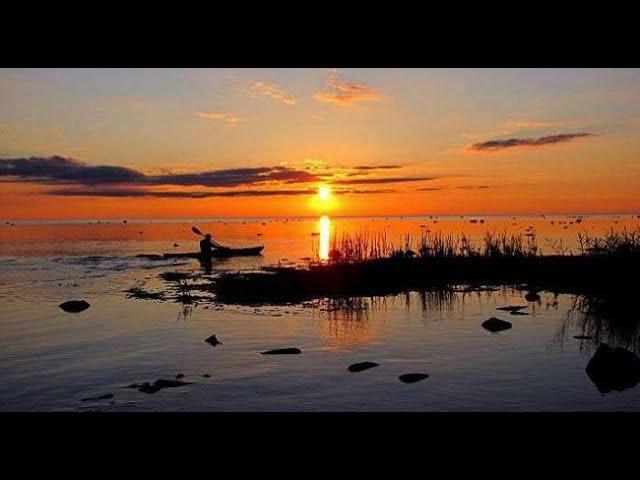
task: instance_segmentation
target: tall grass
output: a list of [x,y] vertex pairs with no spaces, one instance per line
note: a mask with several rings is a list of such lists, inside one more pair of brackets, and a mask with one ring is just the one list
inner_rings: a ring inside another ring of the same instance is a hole
[[[533,257],[541,255],[534,232],[510,234],[506,232],[487,232],[477,245],[463,233],[459,235],[422,232],[414,251],[413,238],[407,234],[397,243],[390,241],[385,232],[374,233],[362,232],[352,234],[332,235],[330,243],[329,263],[352,263],[387,258],[451,258],[483,256],[493,258],[518,258]],[[612,230],[601,237],[591,236],[585,233],[577,234],[581,255],[640,255],[640,227],[638,230],[617,232]],[[566,255],[570,250],[564,248],[554,248],[556,255]]]
[[612,229],[602,237],[597,237],[582,233],[578,234],[578,241],[582,255],[615,256],[619,256],[640,255],[640,227],[631,231],[625,229],[620,232],[615,231]]

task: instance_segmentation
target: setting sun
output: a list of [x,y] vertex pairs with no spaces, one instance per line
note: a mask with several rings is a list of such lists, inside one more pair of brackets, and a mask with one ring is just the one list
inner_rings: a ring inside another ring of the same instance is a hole
[[318,191],[318,195],[320,199],[320,200],[324,201],[329,200],[331,194],[330,187],[325,185],[323,185],[319,187]]

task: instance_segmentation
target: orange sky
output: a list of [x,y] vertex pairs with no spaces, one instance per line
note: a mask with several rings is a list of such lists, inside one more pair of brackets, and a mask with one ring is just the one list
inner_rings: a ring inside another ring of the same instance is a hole
[[[343,71],[322,69],[194,70],[4,70],[0,70],[0,203],[4,219],[215,217],[224,216],[389,215],[435,215],[536,213],[632,213],[640,211],[640,72],[636,70],[512,70],[356,69]],[[319,201],[316,191],[321,185],[329,185],[333,193],[327,201]]]

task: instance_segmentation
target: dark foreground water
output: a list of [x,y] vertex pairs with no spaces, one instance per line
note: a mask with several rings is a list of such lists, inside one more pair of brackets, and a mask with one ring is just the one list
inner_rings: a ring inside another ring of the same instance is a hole
[[[638,350],[637,318],[621,324],[593,309],[589,299],[543,292],[533,303],[524,298],[526,292],[508,288],[457,289],[453,292],[411,292],[394,296],[311,302],[299,305],[251,307],[220,305],[207,294],[188,305],[173,301],[176,284],[163,281],[159,276],[162,272],[202,272],[197,262],[159,261],[137,258],[135,254],[193,250],[195,238],[189,231],[194,222],[138,222],[84,223],[69,225],[46,224],[3,226],[0,232],[0,410],[215,411],[514,411],[639,410],[640,389],[636,387],[601,394],[584,370],[600,341],[632,350]],[[265,256],[215,262],[213,275],[220,270],[250,268],[276,263],[303,263],[322,253],[327,220],[270,220],[202,221],[196,224],[235,245],[265,244]],[[509,219],[487,219],[485,224],[468,224],[467,219],[439,219],[438,228],[479,233],[490,228],[535,228],[545,236],[570,239],[577,231],[568,217]],[[385,228],[393,235],[433,227],[433,218],[414,219],[369,219],[330,221],[331,228],[350,230]],[[130,384],[173,378],[181,372],[192,384],[148,394],[126,387]],[[625,222],[623,218],[585,218],[579,228],[594,232]],[[511,322],[514,328],[493,335],[479,325],[492,315]],[[151,292],[168,292],[169,300],[127,298],[126,290],[135,285]],[[57,305],[71,299],[86,299],[92,307],[78,314],[63,312]],[[288,347],[300,347],[301,355],[263,356],[260,351]],[[429,373],[428,379],[408,385],[399,381],[398,376],[408,373]],[[378,367],[357,373],[347,371],[349,364],[365,361],[380,363]],[[497,307],[521,304],[528,315],[513,316]],[[213,333],[224,343],[214,348],[203,341]],[[81,402],[83,398],[110,394],[113,398]],[[591,336],[580,341],[575,335]]]

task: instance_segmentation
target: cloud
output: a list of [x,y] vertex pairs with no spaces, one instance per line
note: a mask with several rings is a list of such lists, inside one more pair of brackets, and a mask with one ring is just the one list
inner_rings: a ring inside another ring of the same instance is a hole
[[312,195],[317,193],[316,189],[296,190],[235,190],[218,192],[214,191],[201,191],[197,192],[181,191],[159,191],[139,189],[110,189],[88,190],[61,189],[46,192],[51,195],[62,196],[101,197],[140,197],[163,198],[188,198],[197,199],[213,197],[251,197],[274,196]]
[[533,138],[512,138],[501,140],[492,140],[473,144],[468,147],[469,150],[476,151],[496,151],[509,148],[522,147],[537,147],[562,143],[570,142],[578,138],[596,136],[592,133],[580,132],[577,133],[566,133]]
[[383,100],[383,95],[378,91],[364,84],[347,82],[341,79],[336,71],[330,71],[327,78],[325,91],[317,92],[312,97],[320,102],[329,103],[341,106],[348,106],[358,102],[375,102]]
[[17,181],[43,183],[68,183],[82,185],[117,184],[127,184],[140,186],[157,185],[165,185],[223,187],[247,186],[278,182],[289,184],[314,182],[320,180],[319,176],[310,172],[282,166],[228,169],[192,173],[149,175],[126,167],[112,166],[91,166],[78,160],[54,156],[47,158],[34,157],[28,158],[0,159],[0,177],[11,177]]
[[242,168],[183,174],[170,174],[146,177],[145,183],[159,185],[170,185],[220,187],[228,187],[260,184],[269,182],[298,183],[305,183],[318,181],[319,177],[312,173],[287,167],[278,166],[270,167]]
[[232,114],[224,113],[211,112],[201,111],[194,112],[198,117],[210,120],[219,121],[225,122],[232,126],[234,126],[241,122],[241,119],[236,116]]
[[380,165],[376,166],[364,165],[360,165],[362,166],[358,166],[352,167],[356,170],[362,170],[366,171],[373,170],[378,170],[397,169],[402,168],[402,165]]
[[[317,195],[317,189],[294,189],[272,190],[240,190],[218,191],[159,191],[139,189],[111,189],[97,189],[89,190],[67,189],[59,189],[45,192],[50,195],[68,197],[105,197],[128,198],[176,198],[199,199],[215,197],[256,197],[289,196]],[[338,195],[349,194],[359,195],[363,194],[380,194],[393,193],[396,191],[391,189],[369,190],[346,189],[333,192]]]
[[565,120],[547,121],[522,119],[523,120],[509,120],[504,125],[504,132],[510,132],[518,130],[536,129],[549,128],[555,128],[559,127],[576,126],[584,123],[583,121],[571,120]]
[[476,190],[487,189],[492,188],[488,185],[465,185],[456,187],[454,187],[458,189],[469,190]]
[[[393,193],[393,189],[358,189],[357,186],[426,181],[433,180],[437,177],[345,177],[333,179],[330,173],[319,173],[287,166],[237,168],[187,173],[164,173],[149,174],[126,167],[103,165],[93,166],[78,160],[56,156],[44,158],[40,157],[0,159],[0,182],[26,182],[47,185],[66,185],[70,187],[56,189],[46,192],[52,195],[61,196],[185,198],[281,196],[310,195],[317,193],[315,188],[303,188],[318,182],[326,182],[336,186],[335,194],[362,194]],[[377,170],[385,170],[402,167],[397,165],[362,165],[354,168],[355,174],[366,175]],[[188,187],[222,188],[227,190],[193,191]],[[183,190],[164,191],[162,186],[187,187]],[[290,185],[298,185],[302,188],[286,188]]]
[[254,96],[262,96],[266,97],[282,102],[286,105],[291,106],[295,105],[296,102],[294,98],[288,95],[279,87],[275,84],[266,82],[259,81],[253,83],[250,88],[251,91]]
[[334,180],[329,183],[335,184],[342,185],[353,185],[376,184],[396,183],[400,183],[422,181],[428,181],[435,180],[437,177],[383,177],[379,178],[360,178],[352,179],[354,178]]
[[124,183],[135,183],[144,180],[145,174],[129,168],[116,166],[90,166],[78,160],[56,156],[46,158],[35,157],[11,159],[0,159],[0,176],[18,177],[19,179],[44,183],[74,183],[86,185]]

